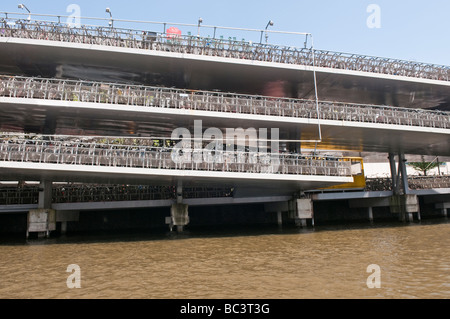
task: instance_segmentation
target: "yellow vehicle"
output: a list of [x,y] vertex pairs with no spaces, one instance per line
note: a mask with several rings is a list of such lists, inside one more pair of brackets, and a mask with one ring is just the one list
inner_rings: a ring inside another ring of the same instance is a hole
[[347,161],[351,161],[351,173],[353,177],[353,183],[348,183],[336,185],[329,187],[324,188],[320,188],[320,190],[363,190],[366,185],[364,171],[363,159],[360,157],[346,157],[341,160]]

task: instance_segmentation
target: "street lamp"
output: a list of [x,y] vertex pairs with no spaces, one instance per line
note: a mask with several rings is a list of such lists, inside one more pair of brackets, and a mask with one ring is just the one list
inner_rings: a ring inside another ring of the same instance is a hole
[[269,26],[273,26],[274,24],[272,20],[269,20],[269,21],[266,26],[265,30],[266,30],[265,34],[266,44],[268,41],[268,34],[267,30]]
[[28,15],[28,20],[31,20],[31,11],[23,4],[18,4],[18,8],[20,9],[24,9],[28,11],[28,13],[30,13],[29,17]]
[[105,11],[105,12],[109,13],[110,17],[109,25],[112,27],[113,25],[112,15],[111,11],[109,7],[107,7]]
[[197,37],[201,36],[200,35],[199,32],[200,34],[200,26],[203,21],[204,20],[200,17],[198,20],[198,28]]

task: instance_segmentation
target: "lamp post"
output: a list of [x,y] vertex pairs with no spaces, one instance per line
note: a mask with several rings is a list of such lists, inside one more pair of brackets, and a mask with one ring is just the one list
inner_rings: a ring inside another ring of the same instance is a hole
[[200,17],[198,20],[198,28],[197,37],[201,36],[200,35],[199,32],[200,34],[200,26],[203,21],[204,20]]
[[18,8],[20,9],[24,9],[27,10],[30,15],[28,16],[28,20],[31,20],[31,11],[23,4],[18,4]]
[[[266,44],[268,41],[268,34],[267,30],[269,26],[273,26],[274,24],[272,20],[269,20],[269,21],[266,26],[265,29],[265,34]],[[262,37],[264,32],[262,29],[261,31],[260,44],[262,44]]]
[[105,11],[105,12],[109,13],[110,17],[109,25],[112,27],[113,27],[113,22],[112,15],[111,11],[109,7],[107,7]]
[[265,38],[267,44],[268,41],[268,34],[267,30],[269,26],[273,26],[274,24],[272,20],[270,20],[267,24],[265,29],[266,33],[265,31]]

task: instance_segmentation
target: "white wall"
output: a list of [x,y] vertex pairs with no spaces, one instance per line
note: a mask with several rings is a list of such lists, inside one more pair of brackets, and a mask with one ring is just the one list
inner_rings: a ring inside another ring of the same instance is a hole
[[[370,178],[379,177],[391,177],[390,170],[390,166],[388,162],[386,163],[364,163],[364,168],[365,176]],[[441,175],[449,175],[450,171],[450,162],[447,162],[440,166],[440,171]],[[412,176],[413,175],[419,175],[419,172],[415,170],[407,164],[407,174]],[[439,170],[436,168],[429,171],[426,175],[438,175]]]

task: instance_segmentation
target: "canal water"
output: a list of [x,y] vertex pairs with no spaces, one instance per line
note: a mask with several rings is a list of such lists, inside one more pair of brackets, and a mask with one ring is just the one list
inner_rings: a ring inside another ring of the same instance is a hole
[[355,224],[344,226],[318,226],[306,229],[255,226],[250,228],[192,229],[182,234],[168,233],[130,233],[80,234],[47,239],[35,239],[26,241],[20,238],[2,238],[0,245],[0,298],[75,298],[204,299],[246,299],[375,298],[407,298],[450,299],[450,221],[444,218],[439,220],[417,222],[406,224],[395,222],[383,224]]

